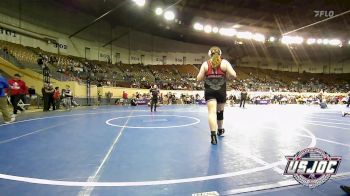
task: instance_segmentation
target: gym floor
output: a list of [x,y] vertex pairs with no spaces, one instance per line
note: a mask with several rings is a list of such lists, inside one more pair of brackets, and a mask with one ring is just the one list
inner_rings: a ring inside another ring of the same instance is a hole
[[[225,136],[220,138],[217,146],[210,145],[206,106],[159,106],[157,113],[151,113],[147,106],[130,107],[116,106],[83,108],[65,112],[49,112],[25,113],[20,115],[17,122],[8,125],[0,124],[0,195],[123,195],[139,196],[152,195],[191,195],[197,193],[210,192],[214,195],[231,195],[235,194],[256,195],[347,195],[339,188],[340,184],[350,185],[350,116],[342,117],[341,112],[346,106],[332,105],[327,109],[321,109],[317,106],[295,105],[247,105],[247,110],[236,107],[226,107],[224,126],[226,130]],[[338,173],[322,186],[312,189],[299,185],[291,176],[282,175],[286,164],[285,156],[292,155],[306,147],[318,147],[333,156],[343,156]]]

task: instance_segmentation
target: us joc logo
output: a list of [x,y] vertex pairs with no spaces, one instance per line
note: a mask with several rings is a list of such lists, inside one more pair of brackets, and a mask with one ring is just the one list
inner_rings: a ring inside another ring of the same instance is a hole
[[286,169],[285,167],[284,175],[293,175],[294,179],[301,184],[310,188],[314,188],[326,182],[330,179],[331,175],[335,175],[339,167],[341,161],[341,157],[337,156],[331,156],[326,152],[320,149],[316,148],[307,148],[301,151],[300,151],[293,156],[286,156],[287,162]]

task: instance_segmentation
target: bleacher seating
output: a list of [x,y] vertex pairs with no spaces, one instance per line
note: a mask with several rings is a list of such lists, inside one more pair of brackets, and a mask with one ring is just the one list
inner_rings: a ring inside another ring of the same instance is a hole
[[[164,89],[203,89],[203,84],[197,84],[195,80],[201,65],[170,65],[112,64],[107,62],[92,60],[88,60],[78,57],[61,55],[44,51],[39,48],[32,48],[4,41],[0,41],[0,48],[15,58],[25,66],[36,71],[41,72],[43,68],[38,65],[38,58],[44,59],[46,65],[51,70],[52,76],[59,80],[76,80],[80,82],[84,81],[89,77],[93,84],[115,86],[122,86],[148,88],[154,83],[160,84]],[[249,67],[240,67],[239,65],[235,68],[238,77],[234,80],[228,81],[228,89],[240,89],[247,86],[250,90],[271,91],[301,91],[316,92],[322,89],[326,89],[330,92],[345,92],[349,91],[350,74],[325,74],[301,73],[271,70]]]

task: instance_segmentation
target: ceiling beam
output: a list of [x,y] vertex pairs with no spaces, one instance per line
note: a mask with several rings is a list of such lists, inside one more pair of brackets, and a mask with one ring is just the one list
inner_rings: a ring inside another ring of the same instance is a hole
[[123,6],[127,3],[127,0],[123,0],[123,2],[122,2],[103,14],[92,21],[88,24],[78,30],[69,36],[69,38],[74,37],[74,36],[88,28],[94,24],[99,21],[106,16],[110,14],[119,8]]

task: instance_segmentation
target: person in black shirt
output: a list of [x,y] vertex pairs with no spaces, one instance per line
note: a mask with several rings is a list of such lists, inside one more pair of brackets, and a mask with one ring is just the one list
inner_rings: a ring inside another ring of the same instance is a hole
[[44,85],[43,92],[44,106],[43,111],[49,111],[52,104],[53,107],[53,110],[55,110],[54,99],[53,100],[54,90],[53,85],[48,83],[45,83]]
[[137,101],[135,96],[133,95],[130,101],[130,105],[133,106],[137,106]]
[[36,91],[35,91],[34,87],[30,87],[28,90],[28,92],[30,97],[31,99],[31,97],[36,95]]
[[53,107],[53,110],[56,110],[54,99],[54,93],[55,89],[54,89],[52,84],[50,84],[49,83],[48,88],[46,91],[48,98],[48,104],[46,109],[47,111],[50,110],[51,106]]
[[241,93],[240,107],[244,106],[242,107],[245,108],[245,104],[247,97],[247,92],[245,88],[244,87]]
[[154,110],[156,113],[156,109],[158,100],[159,88],[158,90],[157,85],[154,85],[153,88],[150,89],[151,97],[151,112],[153,112],[153,108],[154,106]]
[[49,95],[47,94],[48,84],[49,83],[44,83],[44,85],[42,89],[42,93],[44,105],[43,110],[44,112],[47,111],[49,110],[47,109],[49,104]]

